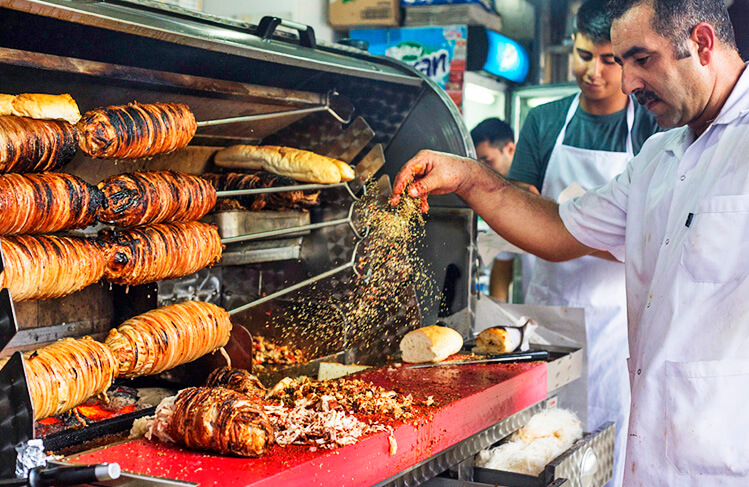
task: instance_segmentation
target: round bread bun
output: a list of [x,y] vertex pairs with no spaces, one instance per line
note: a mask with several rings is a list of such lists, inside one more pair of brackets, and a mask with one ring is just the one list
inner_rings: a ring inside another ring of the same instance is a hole
[[450,328],[441,326],[433,325],[414,330],[406,334],[403,338],[400,344],[400,349],[402,353],[402,361],[411,363],[432,362],[444,361],[447,357],[460,351],[463,345],[463,338],[458,332]]

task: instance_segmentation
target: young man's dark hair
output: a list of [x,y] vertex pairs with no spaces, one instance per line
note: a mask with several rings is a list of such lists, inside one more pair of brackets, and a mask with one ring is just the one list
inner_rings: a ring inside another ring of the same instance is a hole
[[633,7],[642,3],[646,3],[652,6],[655,12],[653,19],[653,29],[671,42],[677,59],[681,59],[691,56],[685,45],[695,26],[702,22],[711,24],[716,33],[716,37],[729,47],[736,49],[736,44],[734,32],[729,16],[727,8],[723,0],[608,0],[608,8],[611,21],[617,20]]
[[474,146],[478,146],[482,142],[487,141],[493,146],[501,149],[509,142],[514,142],[514,133],[511,127],[506,123],[497,118],[489,118],[478,124],[470,133]]
[[579,9],[576,16],[575,27],[575,34],[583,34],[596,44],[604,42],[611,42],[610,34],[611,24],[611,20],[608,14],[605,0],[591,0],[583,3]]

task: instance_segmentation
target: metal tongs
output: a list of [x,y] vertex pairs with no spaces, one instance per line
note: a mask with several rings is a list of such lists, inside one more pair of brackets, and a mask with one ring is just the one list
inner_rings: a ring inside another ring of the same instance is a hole
[[511,353],[487,356],[480,359],[475,359],[452,361],[413,365],[405,368],[409,369],[416,369],[437,367],[446,366],[453,366],[475,364],[504,363],[511,362],[545,361],[549,356],[548,351],[543,350],[541,351],[532,351]]
[[349,100],[333,90],[326,94],[324,103],[319,105],[315,105],[311,107],[274,112],[256,114],[229,118],[201,121],[197,122],[197,126],[202,127],[256,121],[275,118],[284,116],[301,115],[324,111],[326,111],[337,120],[344,124],[350,123],[354,112],[354,106]]

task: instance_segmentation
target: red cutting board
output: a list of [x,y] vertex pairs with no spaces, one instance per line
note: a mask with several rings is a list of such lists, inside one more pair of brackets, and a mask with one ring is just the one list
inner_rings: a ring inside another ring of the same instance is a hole
[[118,462],[123,470],[135,473],[176,479],[198,483],[202,486],[245,487],[318,486],[369,486],[387,479],[449,447],[546,398],[547,392],[546,362],[511,364],[484,364],[409,370],[404,367],[385,367],[367,371],[356,377],[405,394],[411,393],[419,404],[431,395],[436,403],[429,407],[419,406],[416,418],[403,422],[390,421],[397,444],[397,451],[391,456],[388,432],[376,433],[361,439],[358,443],[331,450],[309,451],[308,447],[274,447],[265,457],[257,459],[227,457],[194,451],[169,444],[135,440],[71,458],[71,462],[88,464],[93,463]]

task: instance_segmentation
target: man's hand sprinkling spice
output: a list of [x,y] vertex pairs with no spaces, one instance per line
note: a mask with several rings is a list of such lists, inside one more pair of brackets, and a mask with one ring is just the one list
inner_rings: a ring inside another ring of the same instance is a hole
[[546,260],[555,261],[567,260],[590,254],[595,250],[580,243],[568,232],[559,216],[557,203],[517,187],[488,166],[472,159],[428,150],[423,150],[406,163],[396,177],[390,204],[398,205],[405,190],[409,196],[421,199],[421,212],[428,212],[427,196],[439,195],[453,192],[463,200],[499,234],[515,245]]
[[390,201],[391,205],[398,205],[402,194],[408,187],[408,195],[414,198],[421,198],[421,212],[426,213],[429,208],[427,200],[427,195],[436,195],[454,192],[462,197],[462,193],[469,191],[475,171],[483,168],[477,161],[434,151],[422,150],[404,166],[397,176],[393,190],[393,195]]

